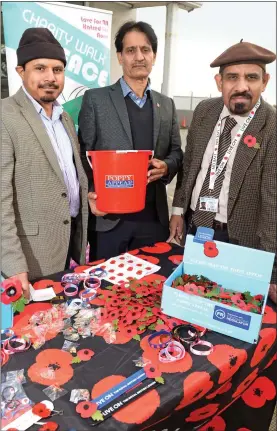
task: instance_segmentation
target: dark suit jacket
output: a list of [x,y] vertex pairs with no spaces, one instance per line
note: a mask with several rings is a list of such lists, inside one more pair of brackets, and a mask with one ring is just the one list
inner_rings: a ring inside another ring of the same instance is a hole
[[[120,83],[120,80],[116,84],[103,88],[89,90],[85,93],[79,117],[79,138],[82,162],[88,177],[90,190],[93,190],[92,171],[88,164],[85,152],[89,150],[133,150],[133,145],[131,131],[127,110]],[[170,182],[176,174],[180,167],[182,162],[183,153],[181,149],[181,141],[179,127],[175,107],[173,100],[159,93],[152,90],[151,92],[153,105],[153,137],[154,157],[158,159],[163,160],[167,163],[169,172],[166,178],[156,181],[156,206],[161,223],[166,226],[168,225],[168,211],[166,191],[166,184]],[[104,217],[93,217],[89,227],[98,231],[107,231],[113,228],[119,221],[119,215],[108,215]]]
[[[277,243],[277,173],[276,124],[276,110],[271,106],[262,100],[261,104],[249,126],[243,134],[236,152],[231,175],[227,213],[228,217],[228,231],[230,240],[242,246],[264,250],[276,253]],[[189,209],[192,193],[205,151],[215,126],[223,107],[223,98],[213,98],[202,102],[196,108],[188,135],[182,170],[178,174],[176,189],[173,202],[173,206],[184,208],[184,214]],[[260,145],[260,149],[250,148],[243,142],[246,135],[252,135]],[[277,278],[276,263],[272,277],[272,283],[276,283]]]

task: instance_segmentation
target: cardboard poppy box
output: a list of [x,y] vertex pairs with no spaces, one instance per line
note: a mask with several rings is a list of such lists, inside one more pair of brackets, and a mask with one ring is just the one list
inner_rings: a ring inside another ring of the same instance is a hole
[[[163,288],[161,309],[164,313],[168,315],[250,343],[257,343],[258,338],[268,294],[274,259],[274,254],[267,252],[216,241],[200,242],[194,242],[194,236],[187,235],[183,261],[165,282]],[[186,275],[186,285],[182,285],[181,278],[185,274],[193,277],[189,279]],[[175,280],[175,287],[171,286]]]

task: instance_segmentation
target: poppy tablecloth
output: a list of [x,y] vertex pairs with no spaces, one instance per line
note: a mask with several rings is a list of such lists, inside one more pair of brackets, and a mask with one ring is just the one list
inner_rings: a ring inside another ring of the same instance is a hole
[[[189,430],[212,431],[268,431],[276,400],[276,378],[277,374],[276,311],[273,303],[268,300],[258,343],[253,345],[210,331],[206,334],[206,339],[214,345],[214,352],[208,356],[197,356],[189,353],[180,361],[160,366],[165,383],[157,387],[117,412],[96,427],[96,431],[136,431],[140,430],[159,431],[185,431]],[[70,402],[70,394],[73,389],[89,389],[92,399],[98,396],[138,370],[133,361],[143,356],[150,358],[154,363],[158,360],[147,341],[150,331],[140,335],[141,340],[122,341],[118,344],[107,344],[101,336],[80,338],[78,349],[92,349],[95,355],[89,360],[70,365],[61,348],[64,342],[64,335],[53,330],[45,344],[38,350],[31,349],[25,352],[12,355],[3,368],[3,372],[24,368],[27,381],[23,386],[27,395],[32,401],[37,402],[47,399],[42,390],[49,385],[49,380],[36,379],[34,371],[40,361],[44,368],[51,368],[55,362],[55,384],[60,385],[68,392],[54,402],[55,410],[63,410],[63,415],[51,418],[58,423],[61,431],[73,429],[80,431],[91,430],[90,419],[83,419],[76,411],[76,404]],[[176,245],[159,243],[152,247],[145,247],[131,253],[161,266],[159,274],[154,277],[164,281],[182,260],[183,249]],[[48,303],[30,303],[14,320],[14,325],[25,326],[34,312],[40,310],[46,310],[52,306]],[[59,272],[35,283],[36,289],[52,285],[57,295],[61,295],[63,291],[60,281],[63,274]],[[74,271],[79,272],[88,267],[75,267]],[[40,426],[34,425],[30,430],[37,430]]]

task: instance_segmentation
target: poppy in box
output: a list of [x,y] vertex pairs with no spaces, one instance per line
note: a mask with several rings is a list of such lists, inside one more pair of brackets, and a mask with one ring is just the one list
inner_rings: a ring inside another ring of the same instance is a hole
[[88,349],[82,349],[77,352],[77,356],[83,361],[88,361],[93,357],[95,353],[92,350]]
[[41,403],[37,403],[37,404],[33,406],[32,411],[33,414],[42,418],[46,418],[50,416],[51,414],[51,410],[46,407],[45,404]]
[[266,402],[274,399],[276,395],[276,389],[274,384],[271,380],[266,377],[258,377],[246,391],[242,394],[242,398],[245,403],[249,406],[253,408],[260,408],[264,406]]
[[76,407],[76,412],[80,414],[82,418],[88,418],[90,417],[96,412],[97,408],[97,404],[95,403],[90,402],[86,401],[81,401],[83,402],[78,403]]
[[41,428],[40,426],[39,431],[56,431],[58,428],[58,424],[54,422],[50,422],[52,421],[45,423]]
[[206,372],[192,372],[189,376],[185,378],[183,382],[184,396],[179,405],[174,410],[179,410],[196,401],[203,397],[205,394],[211,390],[213,386],[213,382],[210,378],[210,375]]
[[20,299],[22,295],[22,285],[20,281],[16,280],[8,279],[1,282],[1,286],[4,290],[1,294],[1,302],[7,305]]

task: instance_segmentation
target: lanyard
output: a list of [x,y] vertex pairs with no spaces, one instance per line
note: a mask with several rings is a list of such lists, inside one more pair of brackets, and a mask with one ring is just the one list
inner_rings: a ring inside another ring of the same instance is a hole
[[214,185],[216,180],[222,172],[229,159],[231,154],[234,149],[239,143],[241,139],[243,132],[245,131],[252,120],[261,102],[259,99],[255,106],[251,111],[249,115],[245,121],[236,134],[217,168],[217,162],[219,143],[221,131],[221,127],[222,119],[219,120],[216,126],[216,134],[214,150],[212,159],[211,164],[211,168],[209,186],[209,190],[214,190]]

